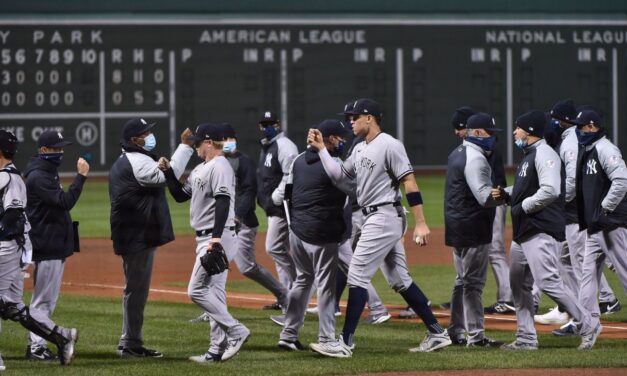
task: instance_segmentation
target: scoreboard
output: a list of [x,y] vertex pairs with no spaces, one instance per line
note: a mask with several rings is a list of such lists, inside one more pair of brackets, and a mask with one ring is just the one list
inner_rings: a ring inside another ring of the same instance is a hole
[[106,172],[118,155],[122,124],[132,116],[156,122],[157,155],[170,155],[183,129],[204,122],[230,122],[238,133],[238,147],[254,157],[258,154],[257,121],[265,109],[277,111],[290,138],[303,150],[308,128],[326,118],[334,118],[346,102],[359,97],[371,97],[383,104],[383,130],[402,140],[413,164],[418,167],[446,166],[448,152],[459,142],[453,135],[450,118],[454,109],[465,104],[492,114],[503,131],[500,144],[506,163],[511,165],[520,157],[511,137],[516,116],[530,109],[548,110],[558,99],[573,98],[577,104],[590,104],[602,110],[608,134],[626,153],[627,131],[621,124],[627,117],[627,21],[457,20],[384,19],[191,19],[53,19],[6,20],[0,23],[0,128],[13,131],[23,143],[15,162],[23,169],[28,158],[36,152],[38,135],[47,128],[61,131],[75,143],[67,149],[62,171],[74,171],[77,156],[88,158],[93,171]]

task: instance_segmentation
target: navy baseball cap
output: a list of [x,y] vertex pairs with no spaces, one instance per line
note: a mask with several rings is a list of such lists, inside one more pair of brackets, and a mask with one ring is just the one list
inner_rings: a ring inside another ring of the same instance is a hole
[[72,142],[64,140],[62,134],[56,131],[48,130],[40,134],[38,141],[38,147],[42,147],[61,148],[72,144]]
[[276,113],[271,111],[265,111],[263,117],[259,120],[259,124],[266,126],[267,125],[271,125],[275,124],[279,122],[279,119]]
[[227,122],[225,122],[221,124],[224,138],[236,138],[236,133],[233,127]]
[[457,108],[453,114],[451,121],[454,128],[460,130],[466,128],[466,124],[469,118],[476,113],[473,109],[467,106],[462,106],[464,107]]
[[553,107],[550,112],[550,116],[555,119],[567,122],[567,123],[574,124],[573,121],[577,114],[574,103],[573,99],[565,99],[557,102]]
[[3,156],[7,159],[12,159],[17,151],[17,147],[18,141],[16,136],[11,132],[7,131],[3,129],[0,129],[0,151],[2,151]]
[[590,110],[586,110],[579,112],[575,120],[575,124],[579,127],[591,124],[599,128],[603,128],[602,118],[597,112]]
[[323,137],[328,137],[332,135],[342,137],[346,137],[350,136],[351,132],[341,121],[333,119],[327,119],[316,125],[316,129],[320,131]]
[[600,110],[596,107],[592,105],[580,105],[582,106],[578,106],[576,110],[576,114],[578,114],[583,111],[588,110],[594,111],[595,112],[603,119],[605,116],[604,112]]
[[205,123],[198,125],[194,134],[195,135],[190,136],[188,140],[197,141],[211,140],[214,141],[224,141],[224,133],[222,124]]
[[348,115],[352,114],[349,112],[352,111],[354,107],[355,101],[351,101],[347,103],[346,103],[342,112],[336,114],[339,115]]
[[128,141],[132,138],[140,135],[152,129],[156,123],[148,123],[142,118],[135,118],[128,121],[124,124],[122,135],[124,140]]
[[537,110],[531,110],[518,117],[515,122],[515,125],[525,131],[529,134],[536,137],[543,138],[544,134],[544,129],[547,122],[547,116],[545,112]]
[[349,115],[371,115],[380,118],[382,117],[382,112],[380,104],[373,100],[368,98],[362,98],[355,101],[353,105],[353,108],[349,110],[344,112],[344,114]]
[[501,131],[501,129],[496,127],[495,119],[489,114],[480,112],[471,116],[467,119],[466,126],[469,129],[484,129],[488,131]]

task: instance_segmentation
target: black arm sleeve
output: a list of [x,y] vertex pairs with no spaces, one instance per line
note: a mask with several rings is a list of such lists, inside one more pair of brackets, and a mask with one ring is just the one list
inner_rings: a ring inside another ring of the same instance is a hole
[[172,167],[163,172],[166,178],[166,182],[168,189],[176,202],[184,202],[190,199],[192,197],[186,193],[183,189],[183,185],[176,177],[174,173]]
[[228,217],[229,211],[230,201],[230,197],[226,195],[218,195],[214,197],[216,202],[215,207],[215,217],[213,230],[212,237],[221,237]]

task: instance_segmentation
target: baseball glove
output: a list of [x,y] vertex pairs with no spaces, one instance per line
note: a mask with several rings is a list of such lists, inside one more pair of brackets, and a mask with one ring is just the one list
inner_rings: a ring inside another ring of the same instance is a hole
[[218,274],[226,270],[229,266],[229,262],[224,249],[220,243],[213,243],[211,252],[210,250],[200,258],[201,264],[206,271],[209,275],[213,275]]

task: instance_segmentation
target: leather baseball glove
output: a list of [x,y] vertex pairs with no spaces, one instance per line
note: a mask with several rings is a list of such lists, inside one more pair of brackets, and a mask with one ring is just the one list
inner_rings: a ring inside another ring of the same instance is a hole
[[229,266],[229,262],[224,249],[220,243],[213,243],[211,251],[209,251],[200,258],[201,264],[206,271],[209,275],[213,275],[218,274],[226,270]]

